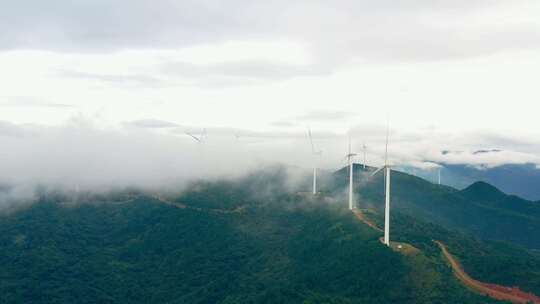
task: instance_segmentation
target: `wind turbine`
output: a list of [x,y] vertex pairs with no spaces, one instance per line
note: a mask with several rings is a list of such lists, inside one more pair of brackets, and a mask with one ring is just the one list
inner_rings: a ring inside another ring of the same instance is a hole
[[185,132],[185,134],[191,137],[195,140],[200,143],[203,143],[205,140],[207,136],[207,134],[206,129],[203,129],[201,133],[197,136],[192,134],[193,133]]
[[[308,133],[311,145],[312,150],[312,154],[315,156],[319,156],[319,158],[322,154],[322,151],[320,150],[316,150],[315,147],[312,136],[311,130],[312,129],[308,128]],[[317,193],[317,166],[316,163],[313,169],[313,195],[316,195]]]
[[439,167],[438,170],[438,185],[441,185],[441,173],[442,167]]
[[388,150],[389,132],[389,128],[387,128],[386,141],[385,154],[384,165],[376,170],[372,175],[373,176],[379,172],[379,171],[384,170],[385,192],[385,216],[384,237],[384,244],[390,247],[390,239],[389,235],[390,231],[390,197],[391,175],[391,168],[388,163]]
[[349,140],[348,153],[346,157],[348,159],[349,171],[349,209],[352,210],[354,209],[353,204],[353,165],[354,167],[353,159],[357,154],[351,152],[351,138],[349,134]]
[[363,147],[363,168],[365,171],[366,167],[366,159],[367,147],[364,142]]

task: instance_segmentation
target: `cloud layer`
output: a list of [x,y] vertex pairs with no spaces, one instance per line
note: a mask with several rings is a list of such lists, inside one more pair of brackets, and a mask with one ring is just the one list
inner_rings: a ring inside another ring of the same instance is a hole
[[[535,48],[539,46],[540,24],[537,18],[540,8],[536,1],[489,1],[483,0],[461,1],[367,1],[342,1],[337,3],[319,0],[249,2],[236,0],[224,1],[165,1],[129,0],[120,1],[90,0],[78,1],[56,0],[41,2],[24,0],[1,4],[0,25],[3,30],[0,40],[0,49],[32,49],[70,51],[113,51],[121,49],[166,49],[230,41],[290,39],[296,41],[303,41],[310,46],[317,58],[326,65],[365,59],[379,61],[428,60],[477,56],[513,49]],[[239,69],[235,68],[235,72],[245,71],[245,66]],[[268,70],[275,76],[276,71]]]
[[[236,175],[272,162],[307,168],[317,164],[327,169],[343,166],[349,134],[355,151],[361,153],[365,143],[369,165],[382,164],[386,126],[376,123],[388,119],[397,126],[391,132],[389,156],[393,164],[429,168],[441,163],[495,166],[508,163],[539,163],[540,146],[536,141],[536,112],[531,110],[537,103],[540,36],[540,4],[535,0],[373,1],[368,0],[331,2],[322,0],[278,1],[200,0],[172,1],[127,0],[37,1],[23,0],[0,3],[0,62],[4,96],[0,96],[0,132],[2,169],[0,183],[31,185],[46,183],[67,187],[98,188],[132,185],[151,187],[182,184],[188,179]],[[321,159],[313,158],[306,132],[308,126],[313,130],[315,145],[324,152]],[[202,145],[186,134],[200,134],[205,128],[209,139]],[[481,150],[500,152],[476,153]],[[430,129],[425,124],[438,124]]]
[[[351,129],[346,135],[319,130],[313,130],[314,145],[323,152],[321,159],[313,157],[307,132],[257,131],[223,128],[206,128],[207,138],[202,144],[189,136],[185,132],[196,133],[200,131],[196,128],[153,119],[125,122],[124,127],[109,129],[79,118],[59,127],[48,127],[40,125],[19,125],[7,122],[0,122],[0,137],[5,148],[0,151],[3,167],[0,180],[3,184],[47,184],[71,187],[109,187],[131,185],[151,188],[181,184],[190,179],[235,176],[268,164],[280,163],[309,170],[314,165],[329,169],[337,169],[345,164],[344,158],[350,134],[354,152],[359,153],[358,163],[362,161],[363,145],[367,146],[367,163],[373,166],[381,165],[383,159],[385,140],[385,126],[364,125]],[[540,147],[532,138],[520,138],[520,150],[515,149],[515,139],[511,143],[490,138],[489,134],[479,134],[409,133],[393,129],[390,134],[389,157],[391,164],[424,167],[432,166],[434,162],[445,163],[495,166],[510,163],[531,163],[540,164],[540,157],[536,156]],[[481,150],[497,152],[477,153]]]

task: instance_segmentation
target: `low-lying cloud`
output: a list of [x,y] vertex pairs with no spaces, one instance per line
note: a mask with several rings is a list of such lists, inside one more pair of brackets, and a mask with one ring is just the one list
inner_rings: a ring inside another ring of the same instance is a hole
[[[132,186],[153,189],[165,187],[179,187],[189,180],[233,177],[272,164],[284,164],[291,167],[308,170],[314,166],[332,170],[346,165],[345,157],[349,133],[352,139],[353,152],[358,153],[357,162],[363,162],[363,147],[365,143],[367,163],[375,167],[382,164],[385,144],[385,128],[381,126],[361,126],[351,129],[348,134],[340,134],[313,129],[313,140],[317,148],[323,151],[321,156],[313,156],[307,133],[303,130],[286,132],[280,131],[257,131],[229,128],[206,128],[207,138],[202,144],[185,133],[198,129],[160,120],[147,119],[129,122],[120,127],[112,128],[101,128],[91,123],[80,122],[75,119],[69,123],[55,128],[38,125],[21,125],[0,121],[0,138],[4,147],[0,152],[2,163],[0,183],[4,185],[33,185],[44,184],[69,188],[92,189],[110,189],[115,187]],[[484,142],[480,133],[455,135],[439,133],[419,133],[394,130],[390,134],[389,159],[392,165],[404,165],[422,168],[434,168],[441,164],[464,164],[480,166],[496,166],[506,164],[533,163],[540,164],[538,153],[540,146],[530,138],[520,138],[521,143],[529,142],[528,149],[516,151],[503,140],[497,145],[487,133]]]

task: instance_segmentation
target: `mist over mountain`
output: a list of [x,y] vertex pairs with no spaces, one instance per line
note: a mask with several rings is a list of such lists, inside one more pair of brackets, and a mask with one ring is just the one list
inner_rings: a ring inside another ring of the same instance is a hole
[[303,304],[480,304],[540,302],[540,130],[538,125],[540,52],[540,0],[375,1],[371,0],[320,1],[170,0],[19,0],[0,3],[0,303],[40,303]]
[[[283,166],[276,166],[233,178],[191,181],[179,191],[156,192],[136,188],[94,193],[90,191],[68,192],[61,189],[40,188],[35,203],[2,214],[0,222],[0,245],[5,253],[0,259],[5,266],[2,272],[1,298],[4,303],[28,302],[131,303],[164,302],[193,303],[378,303],[497,303],[491,299],[471,292],[457,281],[443,260],[433,239],[444,241],[475,278],[494,283],[520,287],[525,291],[540,294],[540,283],[534,275],[540,268],[540,257],[533,252],[511,244],[487,241],[494,239],[535,246],[539,241],[531,235],[530,243],[515,237],[524,228],[517,222],[526,216],[531,219],[526,225],[534,224],[540,215],[539,207],[534,203],[508,196],[489,184],[478,183],[462,191],[435,184],[395,170],[393,180],[392,240],[411,244],[416,250],[412,255],[395,252],[379,242],[380,232],[358,220],[346,207],[347,167],[336,172],[320,171],[320,192],[317,196],[310,195],[311,175]],[[375,168],[355,165],[355,191],[358,196],[358,208],[369,208],[369,215],[376,224],[382,225],[382,176],[369,177]],[[490,232],[495,219],[502,228]],[[504,267],[506,272],[495,271]]]
[[[180,193],[154,193],[133,189],[102,195],[89,193],[77,196],[59,191],[43,191],[36,202],[26,208],[2,216],[0,223],[0,244],[4,253],[0,259],[5,266],[2,271],[1,300],[5,303],[29,302],[128,303],[166,302],[181,303],[432,303],[497,303],[489,298],[473,293],[459,283],[443,260],[437,247],[431,239],[443,240],[478,278],[501,284],[514,284],[530,292],[540,292],[540,282],[530,277],[530,272],[540,270],[540,259],[520,248],[481,241],[470,236],[448,231],[438,226],[398,212],[392,213],[393,239],[411,243],[419,252],[409,255],[395,252],[379,242],[380,232],[357,220],[346,208],[342,179],[330,172],[323,174],[320,195],[313,196],[304,191],[310,187],[310,177],[287,176],[290,171],[282,166],[256,171],[240,178],[193,182]],[[503,275],[491,272],[487,268],[507,267],[505,263],[510,257],[516,261]],[[373,221],[380,222],[381,214],[373,214]],[[396,187],[407,180],[397,178]],[[416,186],[424,186],[427,182],[421,181]],[[428,193],[437,189],[421,189]],[[366,192],[360,185],[356,190]]]
[[[24,190],[40,185],[51,187],[63,187],[67,191],[76,190],[108,191],[112,188],[132,186],[149,189],[160,189],[185,183],[192,179],[212,179],[226,177],[236,177],[258,168],[282,164],[290,167],[309,168],[315,165],[327,171],[345,165],[344,157],[348,148],[348,137],[352,137],[351,148],[358,156],[357,161],[363,161],[363,143],[367,146],[366,155],[368,164],[375,166],[382,163],[385,149],[385,127],[377,124],[360,125],[341,132],[335,132],[322,127],[312,130],[314,146],[324,154],[314,157],[306,127],[297,125],[287,130],[264,129],[260,130],[220,127],[203,127],[183,125],[163,120],[137,120],[126,122],[120,126],[109,125],[99,118],[79,115],[59,126],[50,126],[39,124],[18,124],[0,121],[0,137],[5,147],[0,153],[3,161],[3,170],[0,176],[0,184],[9,186],[11,195],[22,194]],[[536,192],[535,184],[539,177],[532,165],[512,165],[512,162],[535,161],[534,152],[520,153],[510,150],[488,153],[451,153],[445,156],[440,153],[432,155],[432,148],[443,144],[441,139],[450,136],[444,133],[421,133],[417,131],[395,130],[390,132],[392,138],[391,163],[407,172],[413,172],[430,180],[436,179],[436,167],[444,161],[450,161],[442,174],[442,182],[461,189],[478,180],[485,180],[507,192],[529,198]],[[468,134],[461,138],[452,139],[456,147],[465,146],[478,137],[484,142],[489,134]],[[312,117],[338,119],[342,113],[317,112],[308,117],[297,117],[297,123]],[[480,163],[488,165],[482,171],[463,165],[450,165],[455,162],[474,166]],[[191,136],[204,132],[205,136],[201,143]]]

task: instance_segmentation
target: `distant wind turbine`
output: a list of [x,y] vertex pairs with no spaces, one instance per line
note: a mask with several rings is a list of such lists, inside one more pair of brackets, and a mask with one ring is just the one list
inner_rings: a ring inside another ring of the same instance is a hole
[[195,140],[200,143],[203,143],[205,140],[207,136],[207,134],[206,129],[203,129],[201,133],[197,136],[192,134],[193,133],[185,132],[185,134],[189,136]]
[[385,190],[385,216],[384,237],[384,245],[390,246],[390,198],[391,174],[391,168],[388,162],[388,153],[389,131],[389,127],[387,128],[386,141],[385,154],[384,165],[373,172],[372,176],[376,175],[379,171],[384,170]]
[[364,142],[363,147],[363,168],[365,171],[366,167],[366,159],[367,147]]
[[352,210],[354,209],[353,202],[353,170],[354,164],[353,159],[357,154],[351,152],[351,138],[349,134],[349,140],[348,153],[346,157],[348,159],[349,171],[349,209]]
[[[312,136],[311,130],[312,129],[308,128],[308,133],[311,145],[312,150],[312,154],[315,156],[319,156],[319,158],[322,154],[322,151],[320,150],[316,150],[315,147]],[[315,163],[313,170],[313,194],[316,195],[317,193],[317,164]]]
[[441,185],[441,173],[442,167],[439,167],[438,170],[438,184]]

